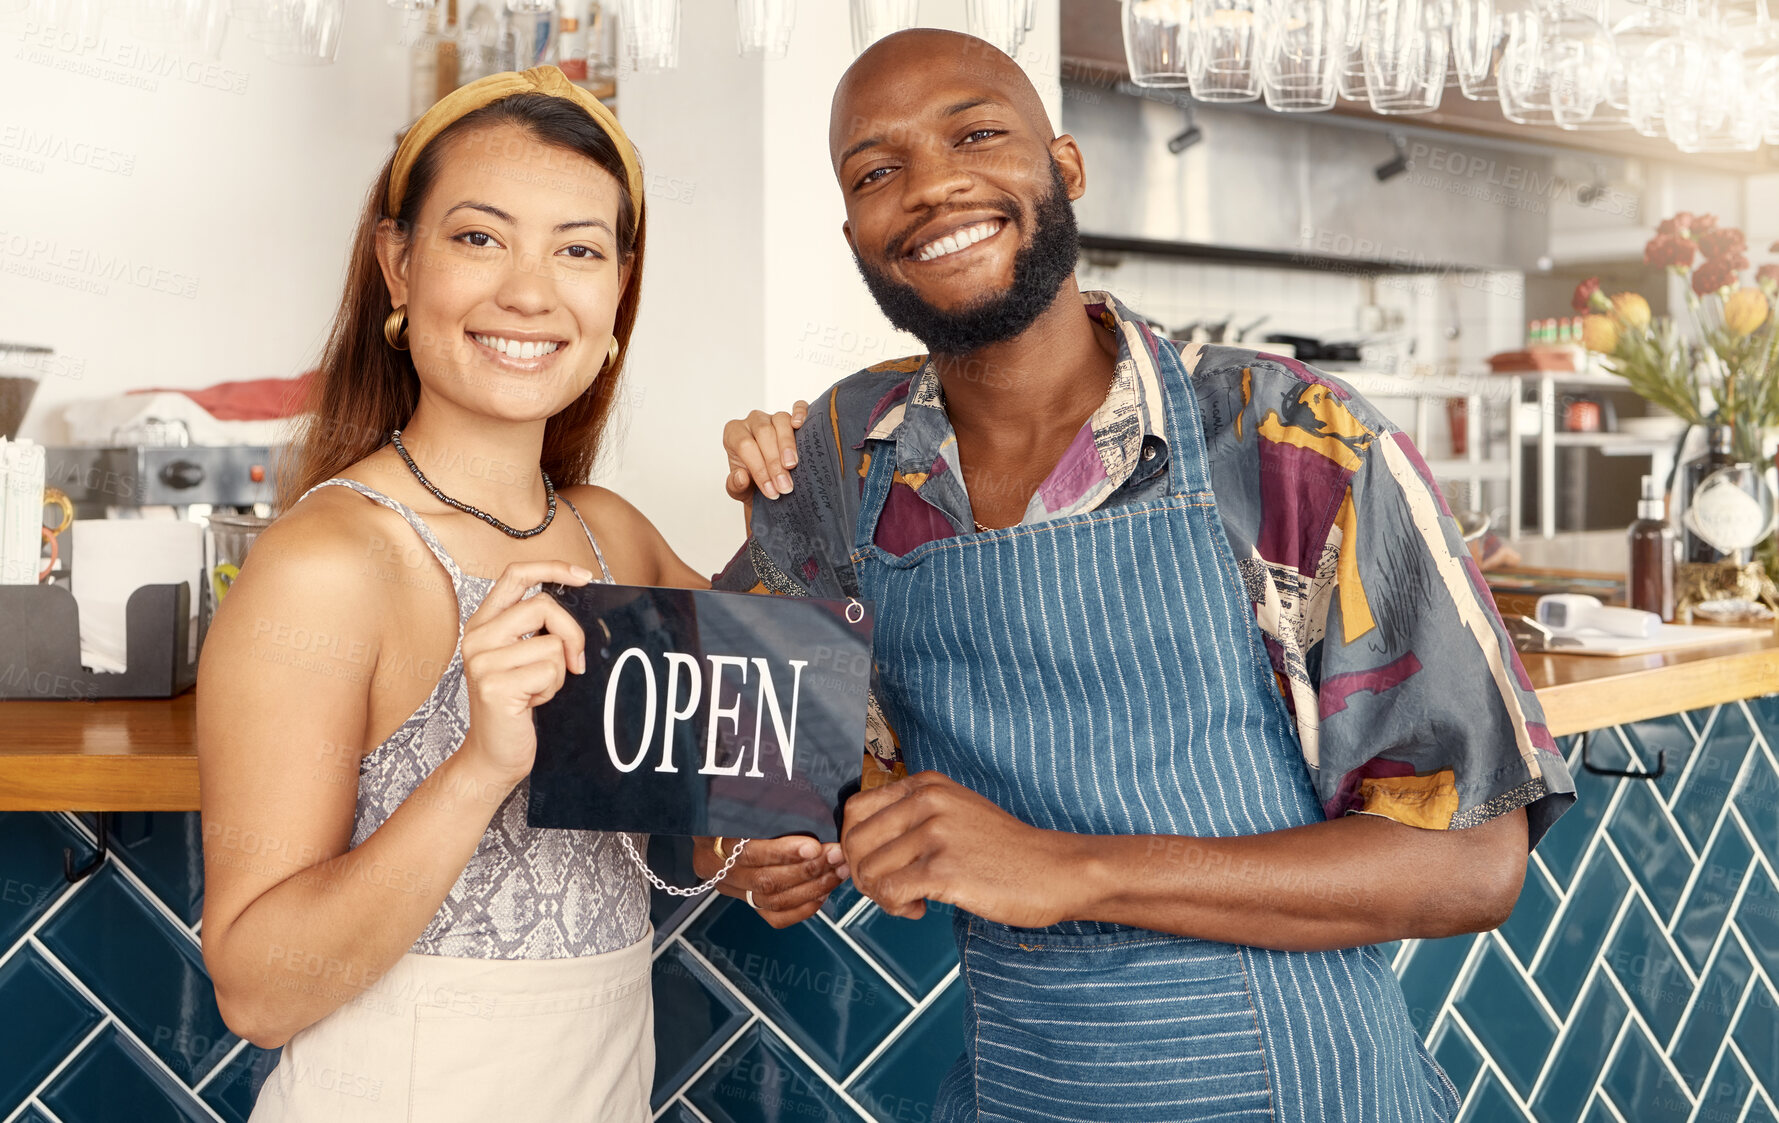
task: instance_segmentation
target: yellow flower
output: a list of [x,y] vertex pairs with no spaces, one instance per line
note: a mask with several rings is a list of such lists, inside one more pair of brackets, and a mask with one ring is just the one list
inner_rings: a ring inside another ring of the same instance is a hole
[[1736,290],[1723,302],[1724,325],[1733,333],[1739,336],[1746,336],[1760,327],[1768,319],[1769,307],[1767,295],[1757,288],[1744,287]]
[[1647,328],[1651,319],[1651,311],[1646,299],[1636,292],[1623,292],[1612,295],[1611,300],[1614,312],[1620,321],[1628,326],[1639,329]]
[[1583,320],[1583,343],[1588,350],[1604,354],[1611,354],[1615,352],[1618,344],[1618,328],[1612,317],[1601,314],[1589,314]]

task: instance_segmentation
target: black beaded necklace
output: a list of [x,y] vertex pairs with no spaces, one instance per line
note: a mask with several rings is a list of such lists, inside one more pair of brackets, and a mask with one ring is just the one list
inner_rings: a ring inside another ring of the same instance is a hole
[[420,482],[435,498],[449,506],[480,519],[511,537],[518,539],[529,538],[541,533],[549,527],[557,510],[556,494],[547,473],[540,470],[547,497],[547,512],[542,522],[530,530],[517,530],[485,512],[447,496],[426,477],[402,444],[400,429],[392,429],[391,434],[392,443],[408,467]]

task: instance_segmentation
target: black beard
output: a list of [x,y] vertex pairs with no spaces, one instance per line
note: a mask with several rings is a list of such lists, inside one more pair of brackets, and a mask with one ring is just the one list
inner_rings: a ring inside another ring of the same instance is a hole
[[914,335],[934,354],[961,355],[1019,336],[1054,302],[1062,285],[1075,271],[1079,250],[1077,226],[1066,188],[1056,164],[1052,161],[1052,189],[1034,205],[1032,241],[1017,250],[1010,287],[951,311],[930,305],[914,287],[865,262],[855,249],[855,262],[876,302],[893,325]]

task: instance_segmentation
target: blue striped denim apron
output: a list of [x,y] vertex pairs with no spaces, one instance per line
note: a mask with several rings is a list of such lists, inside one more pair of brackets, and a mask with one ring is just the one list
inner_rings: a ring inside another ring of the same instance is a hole
[[[895,471],[893,451],[881,448],[867,470],[853,557],[863,596],[873,601],[880,694],[910,770],[940,771],[1036,827],[1086,834],[1250,835],[1316,822],[1323,817],[1214,502],[1195,395],[1177,353],[1163,345],[1159,358],[1171,448],[1167,495],[1154,501],[931,542],[901,557],[874,546],[875,528]],[[965,1054],[941,1082],[933,1119],[1183,1121],[1272,1119],[1321,1123],[1415,1123],[1453,1118],[1460,1099],[1413,1029],[1396,977],[1376,946],[1317,953],[1279,952],[1094,921],[1020,930],[959,911],[953,918],[966,994]],[[1202,860],[1188,843],[1158,848],[1155,859],[1189,879]],[[1257,871],[1256,892],[1292,891]]]

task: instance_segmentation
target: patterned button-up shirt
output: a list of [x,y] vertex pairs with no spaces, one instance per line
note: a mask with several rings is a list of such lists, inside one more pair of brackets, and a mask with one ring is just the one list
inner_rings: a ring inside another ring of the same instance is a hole
[[[1533,843],[1574,800],[1574,784],[1484,582],[1424,462],[1407,437],[1342,381],[1291,359],[1228,347],[1187,348],[1181,354],[1192,373],[1218,509],[1326,816],[1370,812],[1423,828],[1462,828],[1525,806]],[[800,434],[794,491],[772,502],[756,496],[748,541],[716,581],[717,588],[795,595],[850,596],[858,591],[850,557],[864,477],[873,456],[894,456],[895,476],[873,535],[877,546],[899,556],[933,540],[973,532],[974,522],[936,367],[920,356],[868,368],[840,382],[818,400]],[[1184,347],[1161,338],[1107,293],[1083,293],[1086,313],[1118,342],[1111,390],[1026,505],[1026,524],[1159,497],[1165,493],[1170,448],[1157,361],[1160,347]],[[880,709],[872,704],[868,749],[885,770],[899,770],[899,751]]]

